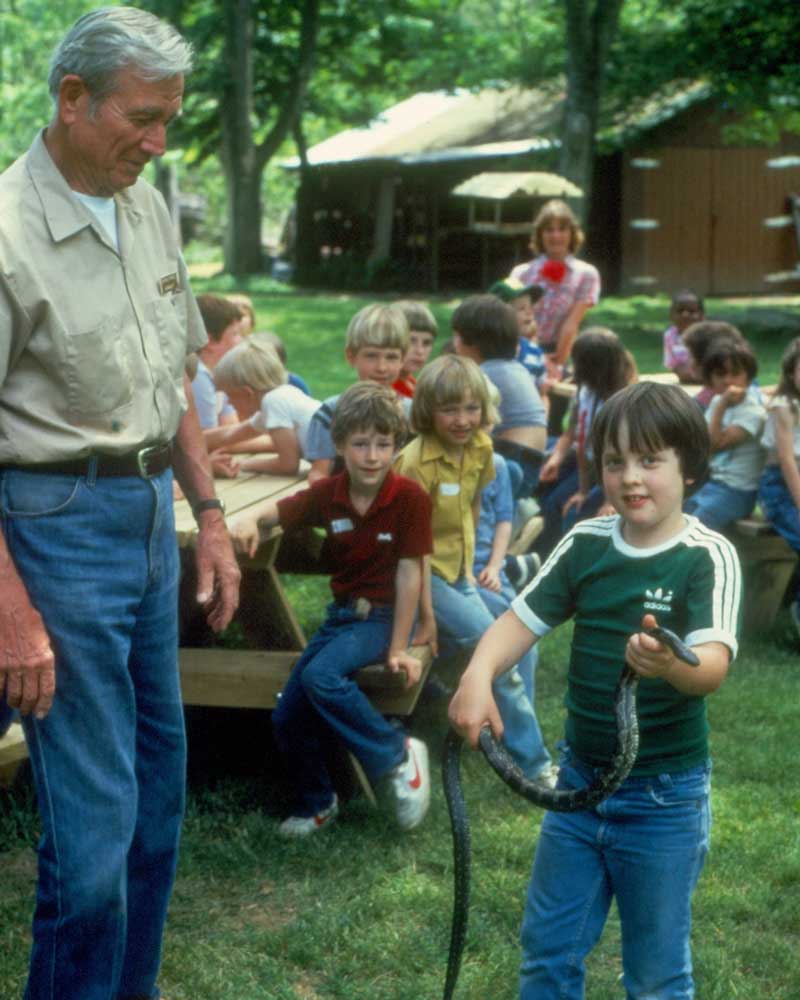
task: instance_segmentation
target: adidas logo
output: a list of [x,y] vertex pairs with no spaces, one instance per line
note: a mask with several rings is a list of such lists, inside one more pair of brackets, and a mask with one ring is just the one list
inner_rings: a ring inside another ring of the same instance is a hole
[[645,594],[644,609],[655,611],[671,612],[672,608],[673,590],[664,590],[659,587],[654,590],[647,588]]

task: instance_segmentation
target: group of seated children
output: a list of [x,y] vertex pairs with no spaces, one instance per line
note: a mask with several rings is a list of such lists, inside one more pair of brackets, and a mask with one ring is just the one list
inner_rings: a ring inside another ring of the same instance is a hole
[[[420,775],[419,787],[428,787],[426,749],[413,742],[402,745],[396,728],[390,737],[351,677],[361,665],[382,659],[414,680],[419,668],[398,652],[406,648],[415,622],[418,642],[430,641],[443,654],[472,650],[493,621],[508,610],[522,586],[507,557],[515,502],[538,486],[545,526],[538,551],[545,558],[577,520],[612,513],[591,447],[592,428],[608,399],[638,378],[634,359],[612,330],[592,326],[575,339],[572,358],[577,391],[569,423],[546,459],[546,416],[533,365],[520,364],[523,340],[532,349],[530,315],[535,292],[506,281],[493,286],[493,294],[468,296],[452,314],[452,351],[429,363],[437,322],[424,304],[410,301],[366,306],[353,316],[346,331],[345,358],[359,380],[352,388],[321,403],[294,386],[269,334],[252,334],[212,359],[214,386],[239,417],[207,430],[209,447],[226,449],[268,432],[273,453],[244,460],[245,468],[294,474],[304,457],[310,464],[309,489],[277,508],[231,525],[238,545],[255,543],[258,519],[288,527],[324,526],[335,601],[322,628],[296,666],[275,717],[277,737],[298,770],[297,804],[281,831],[291,836],[318,830],[338,809],[331,785],[319,757],[323,731],[339,736],[375,781],[387,775]],[[700,299],[684,292],[673,302],[672,319],[681,343],[669,338],[674,359],[685,345],[691,378],[699,371],[713,396],[705,416],[712,451],[710,479],[685,499],[685,510],[717,529],[752,511],[762,465],[761,433],[767,417],[754,381],[758,369],[752,350],[733,326],[704,320]],[[529,650],[494,682],[507,748],[527,775],[552,786],[557,773],[544,746],[533,707],[536,650]],[[427,528],[415,535],[429,547],[417,557],[400,528],[385,530],[383,507],[406,480],[414,480],[428,499]],[[774,457],[787,446],[786,413],[796,422],[800,404],[791,369],[768,427]],[[415,826],[425,813],[425,797],[403,791],[405,776],[391,783],[401,827]],[[363,533],[374,530],[371,543],[383,552],[377,565],[393,578],[374,589]],[[314,711],[320,720],[305,750],[291,713]],[[781,479],[785,496],[800,491],[800,474],[790,477],[777,457],[771,463],[771,483]],[[364,654],[341,656],[336,643],[356,642]],[[387,400],[392,402],[392,422],[385,415]],[[342,676],[330,680],[331,663]],[[410,795],[415,806],[399,805]]]

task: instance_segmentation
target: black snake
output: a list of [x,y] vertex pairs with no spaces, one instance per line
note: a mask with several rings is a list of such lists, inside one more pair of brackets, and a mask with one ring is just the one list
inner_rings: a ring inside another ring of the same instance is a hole
[[[636,697],[639,675],[625,664],[619,678],[615,693],[615,711],[617,732],[617,746],[609,765],[588,787],[571,790],[550,789],[526,777],[502,746],[497,742],[488,726],[482,729],[479,736],[479,746],[492,767],[513,790],[538,806],[554,811],[569,812],[592,808],[616,791],[630,772],[638,752],[639,736]],[[463,740],[452,728],[446,737],[443,758],[443,782],[452,828],[454,859],[454,900],[450,946],[443,1000],[451,1000],[456,986],[466,936],[469,904],[471,839],[468,819],[460,779],[460,757]],[[699,658],[677,635],[665,628],[656,627],[642,631],[668,646],[676,657],[693,666],[699,665]]]

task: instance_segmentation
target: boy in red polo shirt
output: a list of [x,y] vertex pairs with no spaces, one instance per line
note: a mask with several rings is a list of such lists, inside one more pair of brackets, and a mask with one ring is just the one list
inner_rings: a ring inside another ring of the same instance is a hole
[[252,555],[258,546],[260,528],[279,524],[285,529],[312,525],[326,528],[325,563],[332,567],[331,586],[333,597],[324,622],[297,661],[272,717],[273,729],[295,789],[296,801],[290,816],[278,827],[282,836],[304,836],[318,831],[335,817],[339,805],[325,762],[325,745],[336,735],[358,759],[369,779],[386,785],[400,829],[409,830],[421,823],[429,806],[430,784],[427,747],[421,740],[406,737],[375,709],[351,677],[364,665],[384,660],[391,672],[405,672],[408,686],[419,680],[420,663],[407,651],[421,592],[423,557],[432,551],[430,497],[419,485],[390,471],[397,443],[404,439],[405,421],[393,391],[374,383],[357,383],[340,396],[331,427],[333,440],[346,468],[342,473],[318,480],[307,489],[277,503],[266,501],[247,516],[241,515],[229,526],[236,546]]

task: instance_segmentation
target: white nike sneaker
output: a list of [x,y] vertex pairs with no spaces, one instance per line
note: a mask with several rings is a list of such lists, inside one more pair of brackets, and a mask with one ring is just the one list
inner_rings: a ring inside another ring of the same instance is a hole
[[278,830],[279,835],[286,838],[307,836],[319,831],[332,822],[338,813],[338,800],[335,794],[329,807],[312,816],[307,817],[297,816],[290,816],[279,825]]
[[406,758],[386,776],[386,784],[392,798],[395,817],[400,828],[405,831],[413,829],[421,823],[427,813],[430,802],[430,778],[427,746],[421,740],[411,737],[406,739]]

